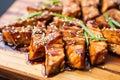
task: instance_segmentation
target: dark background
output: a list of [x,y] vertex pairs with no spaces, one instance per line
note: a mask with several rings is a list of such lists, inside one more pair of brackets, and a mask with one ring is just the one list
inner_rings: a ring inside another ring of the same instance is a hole
[[0,0],[0,16],[10,7],[15,0]]

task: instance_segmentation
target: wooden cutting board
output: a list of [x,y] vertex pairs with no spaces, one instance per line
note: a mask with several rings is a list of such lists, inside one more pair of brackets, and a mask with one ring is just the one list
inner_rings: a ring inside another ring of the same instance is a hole
[[[95,67],[93,68],[89,71],[83,71],[79,70],[71,71],[65,71],[53,77],[47,78],[45,78],[42,74],[42,67],[44,67],[40,64],[35,65],[31,65],[26,62],[26,55],[17,51],[12,51],[10,48],[8,51],[8,47],[7,47],[1,43],[0,44],[0,76],[3,77],[13,80],[19,80],[17,79],[24,80],[34,80],[38,79],[43,80],[120,80],[120,56],[114,55],[109,55],[105,64],[98,67]],[[2,25],[8,22],[13,22],[16,18],[17,17],[27,13],[26,10],[26,6],[31,5],[32,5],[36,2],[41,1],[39,0],[16,0],[13,4],[3,15],[0,19],[0,25]]]

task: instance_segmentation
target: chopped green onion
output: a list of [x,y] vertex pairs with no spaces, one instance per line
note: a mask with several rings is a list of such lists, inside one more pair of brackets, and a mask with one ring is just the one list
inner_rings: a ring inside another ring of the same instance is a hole
[[74,18],[63,15],[55,13],[53,15],[60,18],[70,20],[68,21],[73,21],[74,19]]
[[106,40],[108,39],[96,37],[95,35],[91,33],[83,23],[79,23],[79,24],[85,31],[86,32],[90,35],[90,39],[95,40],[100,40],[98,41]]
[[93,40],[104,41],[108,40],[104,38],[100,38],[95,36],[96,37],[89,37]]
[[115,27],[107,14],[108,13],[105,13],[103,14],[106,19],[106,20],[112,29],[115,29]]
[[[83,23],[80,22],[76,24],[79,24],[85,31],[85,32],[89,34],[91,39],[94,40],[107,40],[104,38],[100,38],[93,35],[87,28]],[[60,18],[70,20],[68,21],[73,21],[74,19],[74,18],[63,15],[55,13],[53,13],[53,15]]]
[[120,24],[116,21],[114,19],[108,18],[110,17],[106,14],[108,13],[105,13],[103,14],[106,19],[108,22],[108,23],[111,27],[111,28],[115,29],[115,28],[114,24],[115,25],[119,27],[120,27]]
[[84,34],[86,41],[87,46],[89,46],[89,39],[86,32],[84,32]]
[[80,25],[85,31],[86,32],[92,37],[94,37],[94,36],[87,28],[83,23],[80,23]]
[[38,12],[32,13],[25,16],[24,16],[17,18],[17,20],[28,19],[28,18],[32,18],[36,16],[39,16],[43,13],[40,11]]
[[43,3],[44,6],[49,6],[56,5],[60,3],[60,0],[54,0],[47,2]]
[[112,24],[114,24],[119,27],[120,27],[120,24],[116,21],[113,19],[110,20],[114,23]]
[[18,17],[18,18],[15,19],[19,21],[23,19],[22,17]]

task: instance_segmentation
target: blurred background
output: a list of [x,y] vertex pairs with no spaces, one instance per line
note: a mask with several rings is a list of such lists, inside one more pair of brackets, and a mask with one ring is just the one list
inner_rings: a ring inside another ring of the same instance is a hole
[[0,0],[0,16],[10,7],[15,0]]
[[[0,0],[0,16],[2,16],[2,15],[12,4],[15,0]],[[8,79],[2,78],[0,75],[0,80],[6,80]]]

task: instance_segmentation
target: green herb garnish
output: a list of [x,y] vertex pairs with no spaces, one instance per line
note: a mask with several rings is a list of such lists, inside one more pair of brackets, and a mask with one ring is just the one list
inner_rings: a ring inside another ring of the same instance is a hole
[[64,19],[71,21],[75,20],[74,19],[74,18],[63,15],[57,13],[53,13],[54,16]]
[[87,28],[83,23],[79,23],[79,24],[85,31],[86,32],[92,37],[90,38],[94,38],[94,36]]
[[[84,32],[84,34],[87,46],[89,46],[89,38],[86,32]],[[94,40],[103,41],[108,40],[104,38],[93,37],[90,39]]]
[[39,16],[43,13],[40,11],[38,12],[32,13],[18,18],[16,19],[19,20],[26,19],[36,17],[34,16]]
[[84,34],[87,46],[89,46],[89,39],[86,32],[84,32]]
[[84,31],[90,35],[90,39],[93,40],[97,40],[101,41],[104,40],[108,40],[104,38],[97,37],[88,30],[86,26],[82,23],[79,23],[79,24],[84,30]]
[[[90,35],[90,39],[95,40],[101,40],[99,41],[104,40],[108,40],[104,38],[101,38],[97,37],[91,33],[83,23],[80,22],[76,24],[80,25],[85,31],[85,32],[89,34]],[[74,18],[63,15],[55,13],[53,13],[53,15],[60,18],[69,20],[70,21],[76,20]]]
[[113,23],[114,24],[119,27],[120,27],[120,24],[116,21],[112,19],[111,20]]
[[103,14],[106,19],[106,20],[112,29],[115,29],[115,25],[114,27],[113,23],[107,14],[108,13],[105,13]]
[[106,19],[108,22],[108,23],[111,27],[111,28],[115,29],[116,28],[115,25],[119,27],[120,27],[120,24],[116,21],[113,19],[109,17],[107,13],[105,13],[103,14]]
[[91,37],[92,40],[104,41],[108,40],[107,39],[94,36],[95,37]]
[[56,5],[60,3],[60,0],[54,0],[47,2],[43,3],[44,6],[49,6]]

